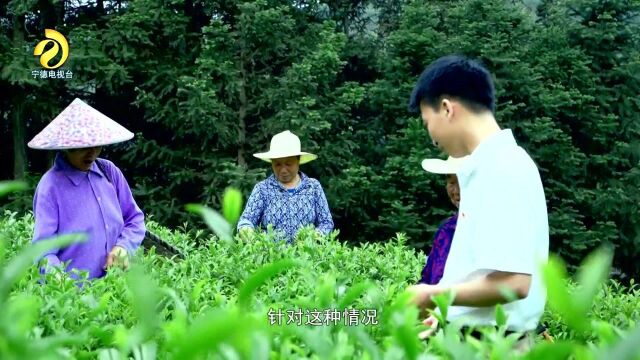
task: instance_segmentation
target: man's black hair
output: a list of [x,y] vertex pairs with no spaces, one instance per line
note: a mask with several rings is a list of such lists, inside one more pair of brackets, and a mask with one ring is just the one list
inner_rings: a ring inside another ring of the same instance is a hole
[[450,97],[461,102],[472,111],[477,113],[488,110],[495,113],[495,92],[493,82],[489,71],[477,62],[463,56],[455,55],[449,55],[438,59],[432,63],[424,70],[412,92],[409,103],[409,111],[415,112],[419,111],[421,102],[432,107],[435,111],[442,98]]

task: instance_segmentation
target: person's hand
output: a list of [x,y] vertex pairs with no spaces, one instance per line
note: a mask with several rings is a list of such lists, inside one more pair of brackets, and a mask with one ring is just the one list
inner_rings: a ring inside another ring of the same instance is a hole
[[436,285],[420,284],[416,285],[411,285],[408,289],[413,295],[412,302],[417,306],[420,311],[420,317],[427,317],[427,309],[433,309],[435,305],[431,297],[442,293],[442,288]]
[[239,230],[239,234],[241,241],[246,242],[250,241],[249,240],[252,236],[254,232],[254,229],[250,227],[244,227]]
[[125,270],[129,267],[128,255],[127,251],[123,247],[119,246],[114,246],[113,248],[107,257],[107,260],[105,265],[105,269],[109,269],[113,266],[119,266]]
[[431,315],[426,319],[422,323],[430,328],[419,333],[419,339],[424,340],[431,336],[435,334],[438,328],[439,322],[435,316]]

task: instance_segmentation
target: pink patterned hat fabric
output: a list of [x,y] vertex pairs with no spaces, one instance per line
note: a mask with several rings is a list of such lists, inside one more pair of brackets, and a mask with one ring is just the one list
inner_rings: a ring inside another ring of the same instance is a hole
[[28,143],[29,147],[34,149],[51,150],[58,150],[83,148],[108,145],[126,141],[131,139],[135,135],[119,124],[93,108],[81,100],[77,98],[66,108],[50,123],[37,135]]

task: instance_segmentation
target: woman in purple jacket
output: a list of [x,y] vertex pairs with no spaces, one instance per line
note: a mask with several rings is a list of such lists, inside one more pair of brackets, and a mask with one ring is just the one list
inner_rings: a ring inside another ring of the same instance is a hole
[[[433,285],[438,283],[443,275],[446,262],[454,235],[458,216],[457,212],[442,222],[435,234],[432,248],[422,272],[421,278],[419,283],[429,284]],[[438,159],[427,159],[423,160],[422,165],[423,169],[428,172],[447,175],[446,191],[452,203],[458,210],[460,202],[460,191],[456,174],[457,170],[466,158],[454,158],[450,157],[445,161]]]
[[144,215],[135,202],[128,184],[120,169],[110,161],[98,158],[102,146],[127,141],[133,137],[132,133],[80,100],[76,99],[28,144],[33,149],[58,150],[53,167],[44,174],[37,187],[33,203],[35,222],[33,242],[44,241],[48,238],[69,233],[86,233],[87,241],[52,250],[43,255],[49,266],[60,267],[63,262],[68,264],[65,270],[69,272],[75,269],[88,272],[88,279],[103,277],[107,269],[116,264],[126,268],[128,264],[127,257],[139,247],[145,235]]

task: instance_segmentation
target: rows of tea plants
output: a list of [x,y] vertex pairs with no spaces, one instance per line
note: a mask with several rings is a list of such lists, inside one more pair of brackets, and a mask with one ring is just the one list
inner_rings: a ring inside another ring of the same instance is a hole
[[[505,328],[486,330],[482,341],[459,335],[459,324],[451,323],[428,341],[419,340],[417,334],[424,329],[405,289],[417,281],[425,256],[407,247],[401,234],[387,242],[347,246],[334,236],[322,237],[311,228],[303,229],[292,246],[275,241],[272,232],[232,237],[225,219],[237,211],[239,200],[225,195],[223,215],[203,207],[191,206],[189,210],[201,212],[204,221],[218,236],[210,236],[202,231],[169,230],[149,221],[148,227],[179,250],[185,257],[172,259],[149,252],[140,251],[134,256],[129,270],[113,269],[102,279],[78,284],[65,275],[53,272],[42,277],[33,262],[44,249],[84,240],[80,237],[68,236],[30,246],[33,224],[32,215],[19,216],[7,210],[0,219],[0,359],[295,359],[302,358],[331,359],[507,359],[516,358],[539,359],[638,359],[640,339],[638,289],[633,283],[628,288],[606,279],[612,255],[606,249],[593,253],[571,281],[560,259],[554,259],[544,268],[549,300],[544,318],[555,341],[550,342],[540,337],[532,351],[522,355],[511,351],[516,335],[503,336]],[[0,183],[0,195],[21,188],[17,183]],[[444,314],[451,297],[444,295],[436,299]],[[499,326],[505,323],[504,314],[498,306],[495,312]]]

